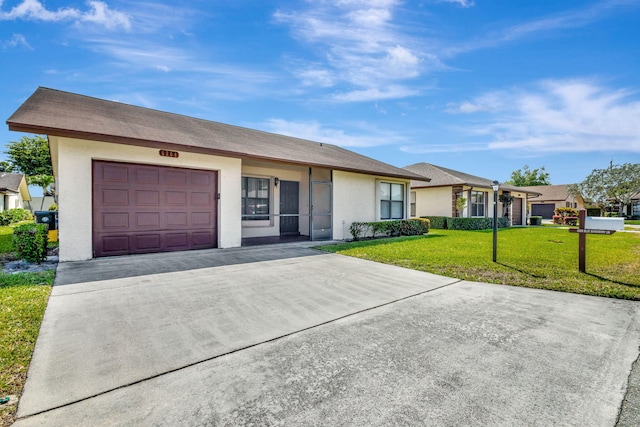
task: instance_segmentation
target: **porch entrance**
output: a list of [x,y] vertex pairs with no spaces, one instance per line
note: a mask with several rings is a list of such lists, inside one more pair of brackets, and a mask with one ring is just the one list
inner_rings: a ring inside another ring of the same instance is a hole
[[296,236],[300,235],[299,228],[299,182],[293,181],[280,181],[280,236]]

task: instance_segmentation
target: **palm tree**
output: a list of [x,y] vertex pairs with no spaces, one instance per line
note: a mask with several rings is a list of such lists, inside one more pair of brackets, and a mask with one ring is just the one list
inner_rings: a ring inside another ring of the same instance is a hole
[[27,178],[28,185],[35,185],[41,187],[43,191],[43,196],[41,202],[41,206],[40,210],[43,210],[43,207],[45,196],[50,195],[55,195],[53,190],[52,185],[55,181],[54,177],[50,175],[35,175]]

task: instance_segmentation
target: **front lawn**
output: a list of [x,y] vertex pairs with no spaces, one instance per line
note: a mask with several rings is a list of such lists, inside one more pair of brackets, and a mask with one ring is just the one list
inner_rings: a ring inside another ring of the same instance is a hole
[[640,233],[619,232],[611,236],[587,235],[587,273],[578,273],[578,235],[559,228],[546,227],[501,229],[498,234],[498,263],[492,263],[492,231],[468,231],[434,230],[424,236],[362,241],[321,247],[324,250],[456,278],[468,280],[545,289],[609,297],[640,300]]
[[[40,273],[27,273],[7,274],[0,272],[0,398],[12,395],[20,395],[22,390],[40,326],[53,282],[55,274],[53,270]],[[7,259],[13,259],[12,250],[12,243],[13,226],[0,227],[0,257]],[[15,405],[0,407],[0,426],[8,426],[13,423],[16,409]]]

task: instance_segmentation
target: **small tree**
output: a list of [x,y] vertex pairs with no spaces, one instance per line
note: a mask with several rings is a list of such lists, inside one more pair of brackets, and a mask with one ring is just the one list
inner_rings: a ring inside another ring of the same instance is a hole
[[43,211],[44,200],[47,195],[55,196],[53,185],[55,181],[53,176],[47,175],[38,175],[34,176],[31,176],[27,178],[28,185],[35,185],[41,187],[43,191],[43,197],[42,197],[40,210]]
[[463,211],[466,205],[467,199],[463,197],[460,197],[456,199],[456,209],[460,217],[461,215],[462,217]]
[[627,163],[620,165],[614,165],[612,161],[607,169],[595,169],[580,183],[570,187],[570,194],[575,195],[579,195],[589,204],[599,207],[603,210],[608,206],[614,204],[618,204],[619,214],[623,216],[623,209],[624,205],[629,205],[633,196],[640,188],[640,164],[633,164]]
[[551,185],[549,178],[549,173],[546,172],[544,166],[536,169],[530,170],[528,165],[526,165],[522,168],[512,172],[510,180],[505,183],[516,186],[532,186]]

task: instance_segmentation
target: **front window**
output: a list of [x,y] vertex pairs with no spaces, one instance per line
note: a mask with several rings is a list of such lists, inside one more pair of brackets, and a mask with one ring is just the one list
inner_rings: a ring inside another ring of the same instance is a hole
[[380,182],[380,217],[382,220],[389,219],[404,219],[404,184]]
[[487,192],[471,191],[471,217],[484,217],[485,215],[486,196]]
[[632,207],[632,215],[635,216],[640,216],[640,201],[634,201]]
[[254,221],[257,220],[269,220],[269,216],[270,208],[269,204],[270,198],[269,192],[270,186],[270,180],[267,178],[242,177],[242,220]]

